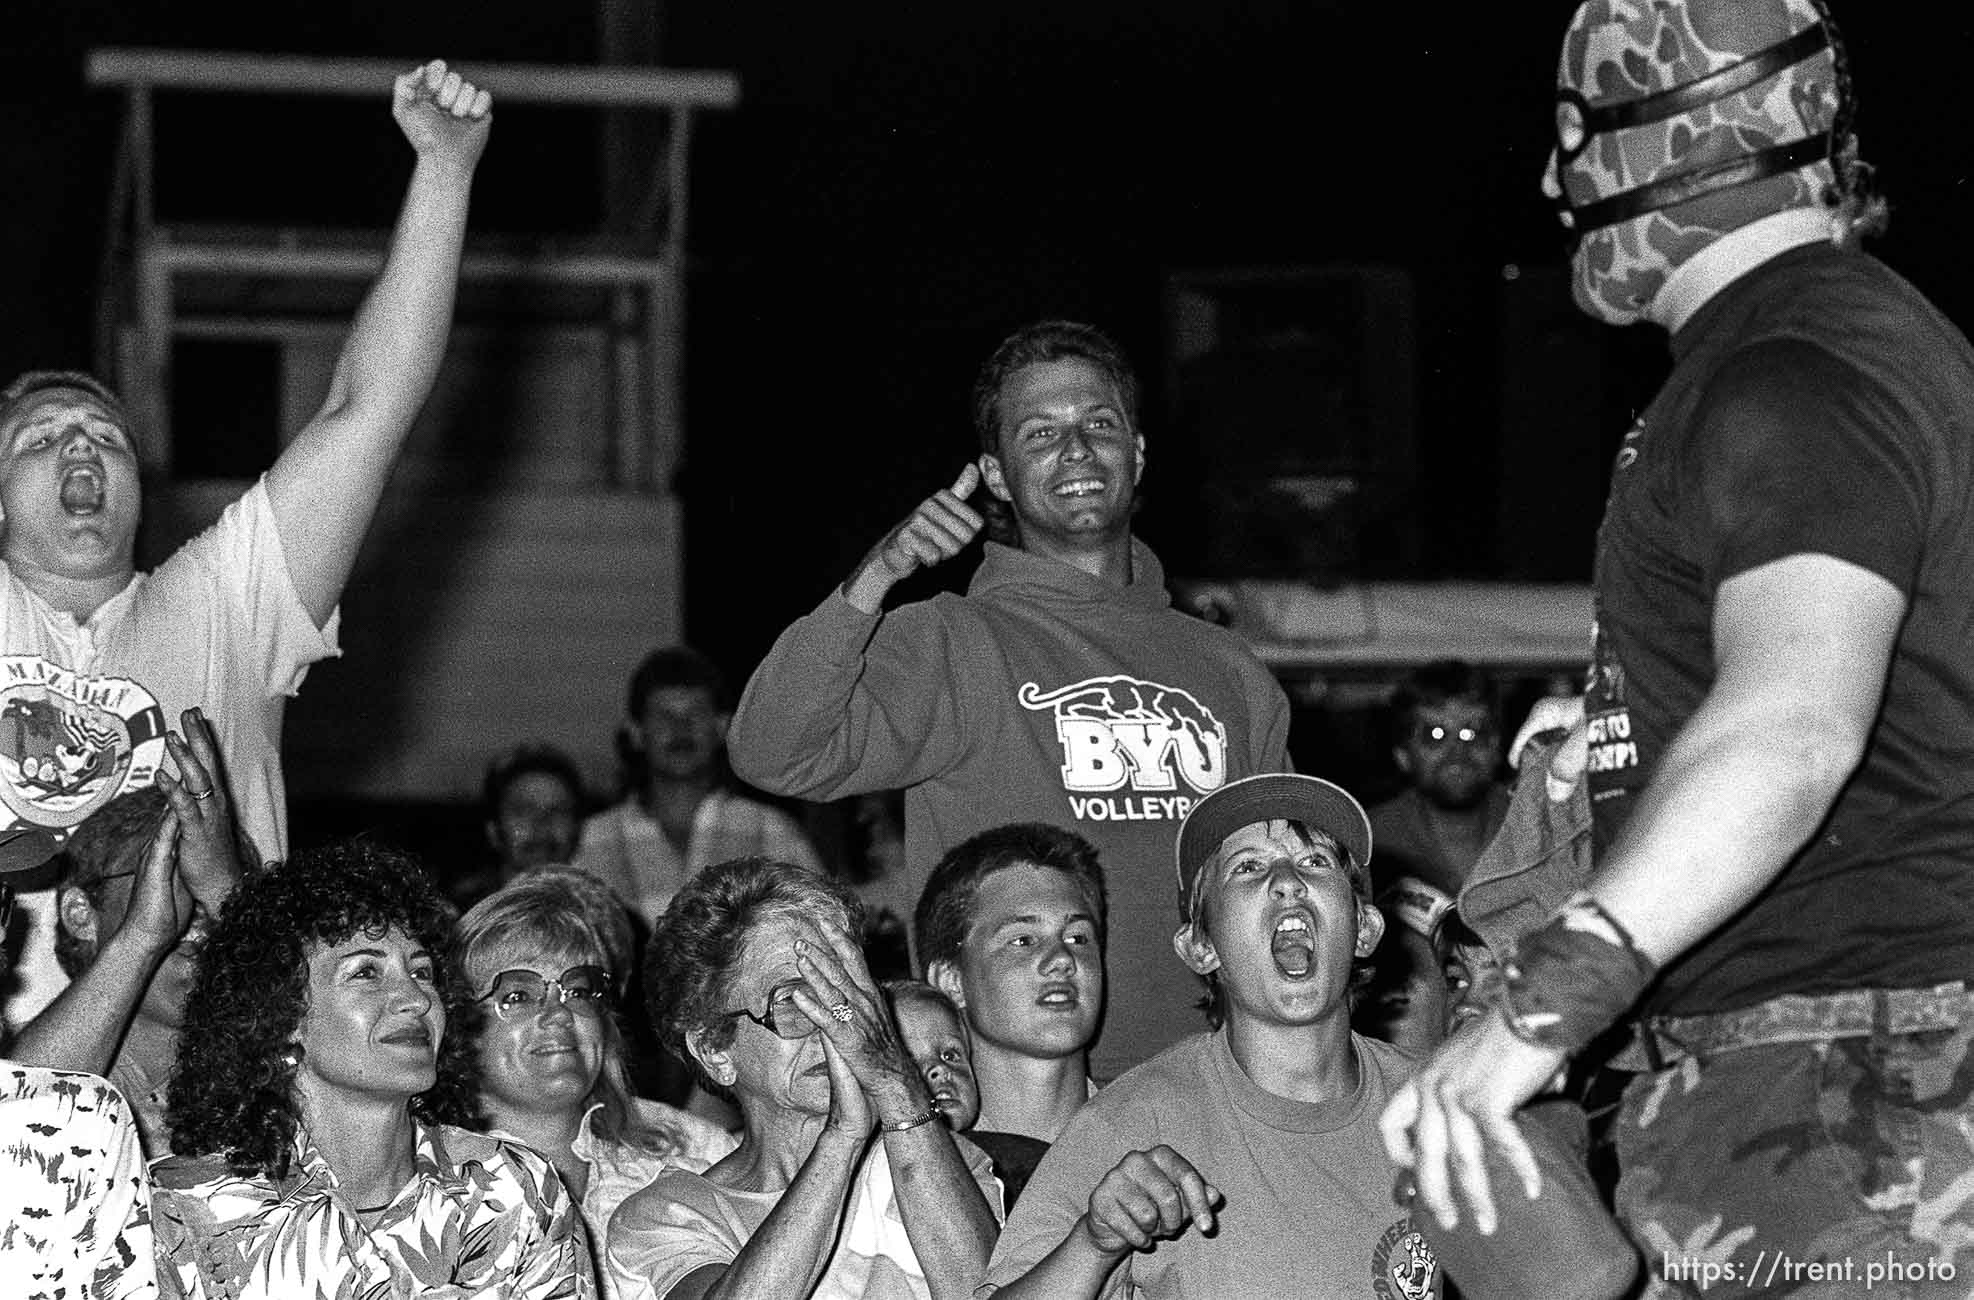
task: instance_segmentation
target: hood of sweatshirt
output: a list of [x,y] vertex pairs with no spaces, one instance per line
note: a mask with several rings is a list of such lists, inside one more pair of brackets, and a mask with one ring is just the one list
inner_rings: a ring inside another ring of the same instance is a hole
[[969,583],[968,594],[974,597],[994,590],[1017,588],[1046,590],[1055,604],[1113,604],[1119,601],[1152,609],[1164,609],[1172,605],[1162,565],[1148,546],[1134,536],[1132,540],[1132,581],[1121,588],[1062,562],[994,542],[985,542],[983,559]]

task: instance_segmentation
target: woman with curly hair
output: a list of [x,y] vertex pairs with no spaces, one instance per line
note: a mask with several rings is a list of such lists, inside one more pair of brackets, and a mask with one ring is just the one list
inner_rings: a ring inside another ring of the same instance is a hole
[[[479,902],[461,919],[453,941],[454,958],[479,1011],[476,1038],[480,1107],[495,1134],[524,1143],[549,1158],[580,1206],[594,1248],[600,1253],[606,1221],[622,1200],[671,1166],[700,1172],[735,1148],[736,1138],[708,1121],[655,1101],[632,1097],[626,1076],[624,1040],[614,1012],[618,994],[627,976],[630,918],[607,885],[582,871],[551,867],[530,871]],[[598,1273],[599,1291],[613,1294],[608,1275]]]
[[472,1113],[471,1043],[444,1031],[464,1010],[465,991],[444,962],[451,914],[415,861],[379,846],[355,841],[295,855],[287,864],[245,880],[226,903],[200,957],[167,1104],[177,1155],[153,1167],[155,1237],[164,1294],[247,1300],[359,1296],[448,1296],[485,1291],[528,1300],[589,1296],[594,1286],[577,1210],[545,1159],[519,1145],[453,1126]]
[[983,1275],[996,1230],[999,1190],[985,1154],[947,1131],[856,946],[861,907],[835,883],[803,868],[746,858],[710,867],[675,896],[649,943],[646,992],[661,1033],[709,1086],[732,1094],[744,1120],[740,1147],[702,1174],[675,1167],[624,1201],[610,1222],[605,1251],[621,1294],[671,1300],[725,1297],[892,1300],[968,1297]]

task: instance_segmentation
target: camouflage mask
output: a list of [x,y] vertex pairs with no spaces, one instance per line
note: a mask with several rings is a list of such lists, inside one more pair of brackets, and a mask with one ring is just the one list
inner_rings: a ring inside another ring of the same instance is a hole
[[1566,36],[1558,71],[1555,150],[1545,186],[1579,241],[1574,255],[1575,295],[1583,309],[1614,324],[1630,324],[1643,314],[1675,268],[1722,234],[1782,209],[1815,203],[1833,179],[1828,163],[1841,120],[1836,38],[1817,0],[1591,0],[1580,6]]

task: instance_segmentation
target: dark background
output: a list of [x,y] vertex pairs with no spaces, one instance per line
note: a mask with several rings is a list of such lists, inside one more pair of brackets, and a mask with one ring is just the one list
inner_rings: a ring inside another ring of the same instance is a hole
[[[704,119],[695,145],[688,438],[679,488],[687,508],[686,625],[692,639],[742,671],[919,498],[950,480],[973,447],[965,399],[975,365],[1010,328],[1041,315],[1090,319],[1118,335],[1146,373],[1149,463],[1142,531],[1179,574],[1200,563],[1198,471],[1215,453],[1163,429],[1163,286],[1176,271],[1358,263],[1409,274],[1416,321],[1416,487],[1357,561],[1364,577],[1585,580],[1609,451],[1662,372],[1663,338],[1651,328],[1613,331],[1574,315],[1565,301],[1562,234],[1536,188],[1548,141],[1555,51],[1570,5],[1367,5],[1318,0],[1252,0],[1239,6],[1126,2],[812,6],[733,1],[666,7],[660,27],[664,63],[738,70],[743,108]],[[589,62],[599,53],[598,18],[582,6],[499,0],[254,7],[73,1],[12,6],[0,62],[0,151],[10,184],[0,214],[0,371],[86,363],[118,100],[82,88],[84,51],[105,44],[447,58]],[[1974,299],[1963,243],[1974,222],[1961,90],[1973,22],[1854,2],[1840,10],[1859,82],[1861,138],[1896,214],[1877,251],[1965,323]],[[407,160],[374,107],[362,138],[303,116],[265,124],[247,99],[166,111],[167,214],[383,225],[399,197]],[[498,127],[475,194],[477,229],[520,231],[592,226],[598,221],[599,159],[515,121]],[[965,561],[919,584],[963,581]]]

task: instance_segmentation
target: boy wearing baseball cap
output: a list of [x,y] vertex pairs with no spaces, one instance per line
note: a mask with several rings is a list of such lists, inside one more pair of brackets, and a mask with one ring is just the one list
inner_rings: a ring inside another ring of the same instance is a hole
[[1082,1108],[1041,1163],[999,1241],[981,1295],[1200,1297],[1299,1295],[1419,1300],[1442,1293],[1437,1262],[1392,1197],[1391,1170],[1381,1147],[1377,1117],[1413,1067],[1400,1050],[1350,1031],[1352,965],[1370,956],[1384,928],[1370,895],[1371,831],[1362,806],[1335,784],[1307,775],[1267,774],[1229,783],[1195,805],[1179,832],[1176,858],[1181,922],[1173,941],[1179,958],[1207,983],[1209,1030],[1186,1039],[1111,1084]]

